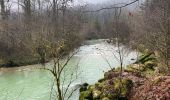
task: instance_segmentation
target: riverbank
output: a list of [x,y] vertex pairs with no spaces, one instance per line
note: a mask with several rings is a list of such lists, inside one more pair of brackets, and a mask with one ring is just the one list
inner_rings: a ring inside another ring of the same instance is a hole
[[40,57],[36,56],[38,57],[34,57],[33,56],[29,57],[25,57],[20,59],[18,58],[7,61],[3,61],[0,63],[0,67],[3,68],[7,68],[18,67],[32,65],[41,63],[40,62]]
[[[85,40],[79,37],[75,37],[77,38],[73,40],[70,39],[70,40],[65,39],[67,40],[60,41],[59,46],[58,44],[46,43],[40,45],[36,47],[32,50],[34,52],[30,52],[30,53],[26,55],[26,53],[21,55],[18,52],[18,55],[13,56],[6,58],[4,56],[4,59],[2,58],[0,58],[0,68],[5,68],[16,67],[32,65],[44,63],[50,62],[53,57],[53,55],[60,54],[61,54],[62,58],[63,58],[69,54],[69,53],[74,51],[75,49],[79,48],[84,41]],[[51,53],[53,49],[57,49],[53,54]],[[0,56],[1,57],[1,54]]]
[[80,88],[80,100],[144,100],[142,99],[151,100],[156,100],[154,99],[163,100],[169,100],[170,98],[170,75],[163,75],[157,72],[157,62],[155,58],[156,58],[154,54],[147,54],[149,55],[145,55],[141,56],[139,60],[134,64],[129,65],[125,68],[123,70],[122,76],[120,80],[120,68],[117,68],[109,71],[105,73],[104,78],[100,79],[98,82],[93,85],[90,85],[85,89],[82,91]]

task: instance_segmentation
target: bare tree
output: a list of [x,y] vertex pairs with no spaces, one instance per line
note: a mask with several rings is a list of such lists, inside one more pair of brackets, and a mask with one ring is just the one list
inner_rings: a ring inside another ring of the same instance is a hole
[[[42,67],[41,69],[49,71],[54,77],[54,82],[57,89],[56,91],[56,95],[58,100],[63,100],[67,99],[66,100],[70,99],[70,98],[73,94],[78,88],[73,89],[71,92],[68,92],[69,89],[71,84],[75,81],[76,78],[74,78],[74,74],[77,74],[75,69],[75,71],[72,71],[74,72],[70,75],[71,79],[70,77],[70,81],[67,85],[65,90],[64,88],[63,90],[63,85],[65,85],[67,84],[64,84],[66,80],[61,78],[66,76],[62,76],[65,74],[63,74],[66,69],[68,69],[67,66],[72,57],[79,51],[76,51],[72,53],[65,58],[65,61],[63,58],[63,55],[64,53],[62,49],[63,44],[60,44],[60,48],[57,48],[56,45],[51,45],[50,49],[49,47],[48,49],[52,56],[53,56],[52,59],[54,65],[50,67],[45,67],[45,65],[43,69]],[[66,94],[68,95],[66,98]],[[64,61],[63,63],[63,59]]]

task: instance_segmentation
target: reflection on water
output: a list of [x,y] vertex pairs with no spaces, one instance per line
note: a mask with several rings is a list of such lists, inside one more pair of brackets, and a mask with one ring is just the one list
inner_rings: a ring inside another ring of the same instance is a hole
[[[33,66],[28,66],[24,67],[7,69],[1,69],[0,74],[0,100],[49,100],[51,88],[53,83],[53,79],[50,73],[46,71],[37,68],[42,66],[40,65],[31,65]],[[71,60],[68,65],[63,74],[66,77],[61,77],[66,80],[64,84],[64,88],[66,87],[70,80],[69,80],[71,73],[75,73],[73,77],[77,79],[71,85],[73,89],[76,85],[81,84],[86,82],[92,84],[93,84],[99,79],[103,77],[104,72],[109,70],[110,68],[106,60],[108,60],[108,61],[112,67],[120,66],[118,62],[115,58],[115,56],[118,56],[117,51],[116,53],[117,48],[104,42],[104,40],[96,40],[94,41],[88,41],[84,44],[89,44],[80,47],[80,52],[75,55]],[[126,54],[124,54],[124,64],[126,65],[132,63],[131,58],[136,58],[136,53],[134,52],[130,52]],[[78,92],[76,92],[71,99],[72,100],[78,100]],[[53,62],[46,64],[46,66],[50,66],[54,64],[51,63]]]

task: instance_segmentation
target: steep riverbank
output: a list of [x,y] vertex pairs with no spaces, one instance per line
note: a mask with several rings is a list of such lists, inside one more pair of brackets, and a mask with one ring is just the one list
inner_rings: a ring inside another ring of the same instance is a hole
[[104,78],[99,80],[98,82],[93,85],[91,85],[84,89],[85,90],[81,89],[80,88],[81,94],[79,99],[82,100],[144,100],[142,99],[151,100],[156,100],[154,99],[163,100],[169,100],[170,98],[170,76],[166,75],[161,75],[157,73],[157,63],[154,54],[148,54],[140,57],[140,59],[134,64],[129,65],[125,68],[123,70],[122,76],[120,80],[120,68],[114,69],[109,71],[105,73]]

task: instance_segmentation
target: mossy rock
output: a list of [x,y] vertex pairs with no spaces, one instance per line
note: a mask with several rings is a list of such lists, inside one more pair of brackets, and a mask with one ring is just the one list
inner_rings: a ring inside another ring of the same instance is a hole
[[101,78],[103,79],[99,79],[98,82],[101,83],[107,79],[105,78]]
[[[79,100],[88,100],[86,99],[91,100],[127,100],[127,97],[133,85],[133,84],[132,80],[131,80],[127,78],[123,79],[120,82],[120,79],[118,78],[111,80],[113,81],[113,84],[109,84],[109,81],[112,81],[110,80],[106,80],[100,83],[101,82],[99,82],[94,85],[90,85],[87,90],[80,93],[80,97]],[[109,91],[111,92],[108,92]]]
[[123,71],[126,72],[130,73],[131,71],[131,73],[135,72],[135,70],[131,68],[128,68]]
[[105,83],[107,83],[107,81],[102,81],[104,82],[100,83],[99,82],[95,84],[95,89],[100,90],[100,91],[104,88],[108,86],[109,85]]
[[96,88],[95,87],[94,85],[90,85],[88,88],[88,91],[92,91]]
[[90,91],[82,91],[84,92],[80,92],[80,95],[79,100],[93,100],[92,92]]
[[79,91],[82,92],[87,90],[87,87],[81,86]]
[[131,89],[133,86],[133,81],[129,79],[124,79],[122,80],[123,86],[121,89],[121,92],[122,98],[126,98],[126,97],[129,93]]
[[103,86],[103,84],[101,83],[96,83],[95,86],[96,89],[101,90],[102,90]]
[[157,66],[156,62],[152,61],[148,61],[144,63],[147,68],[152,69],[154,70],[154,66],[155,68]]
[[101,96],[102,92],[98,90],[94,90],[92,93],[93,97],[93,100],[99,100],[100,98],[100,94]]
[[102,94],[101,96],[102,100],[104,99],[102,98],[107,98],[109,100],[117,100],[118,96],[118,93],[116,92],[114,93],[106,94]]
[[117,94],[118,95],[119,95],[119,97],[123,98],[127,98],[126,97],[131,89],[133,85],[133,81],[129,79],[123,79],[121,84],[121,81],[118,79],[115,80],[114,89],[117,91],[121,91],[121,94],[120,92],[121,95]]
[[132,65],[127,67],[124,71],[126,72],[137,73],[135,74],[140,74],[140,73],[145,71],[146,65],[142,64],[132,64]]
[[114,89],[119,89],[120,85],[120,80],[119,79],[115,79],[114,84]]
[[157,61],[157,59],[155,55],[154,56],[154,52],[153,54],[152,52],[147,54],[143,54],[138,58],[140,59],[136,62],[140,63],[139,62],[143,64],[148,61]]
[[82,85],[87,87],[89,84],[87,83],[82,83],[84,84]]
[[[121,70],[121,67],[117,67],[115,70],[116,72],[120,72]],[[125,69],[123,68],[122,68],[123,71]]]
[[80,88],[80,92],[86,91],[89,84],[87,83],[83,83],[85,84],[82,84]]
[[105,97],[101,99],[104,100],[112,100],[107,97]]
[[137,70],[133,68],[133,65],[129,65],[125,68],[127,69],[124,69],[124,72],[135,72]]

